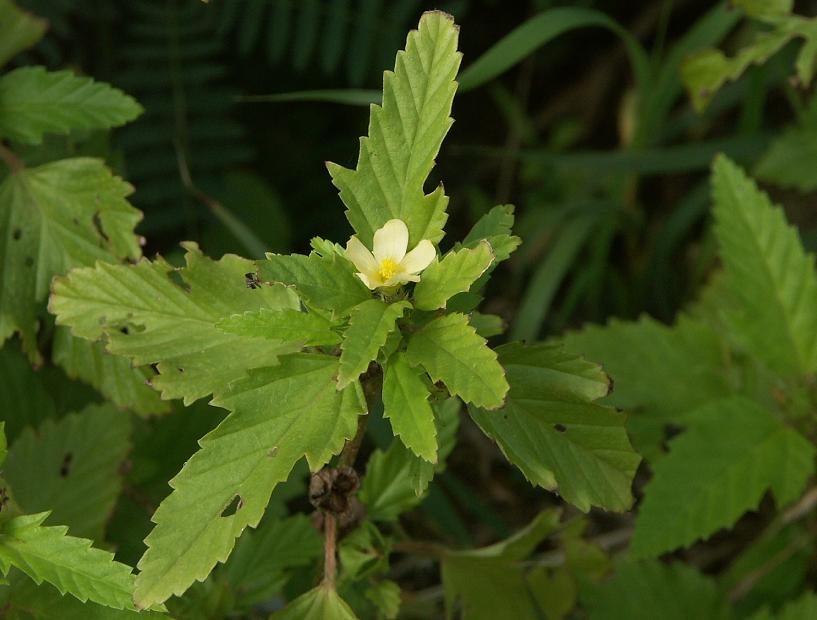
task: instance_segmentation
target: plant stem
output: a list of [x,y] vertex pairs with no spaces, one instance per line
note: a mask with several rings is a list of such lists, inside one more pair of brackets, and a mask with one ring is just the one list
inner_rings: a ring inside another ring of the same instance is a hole
[[334,586],[337,572],[336,545],[337,533],[337,523],[335,515],[330,512],[324,512],[324,576],[323,581],[331,586]]
[[0,158],[10,169],[12,173],[17,173],[24,169],[24,164],[15,153],[0,141]]

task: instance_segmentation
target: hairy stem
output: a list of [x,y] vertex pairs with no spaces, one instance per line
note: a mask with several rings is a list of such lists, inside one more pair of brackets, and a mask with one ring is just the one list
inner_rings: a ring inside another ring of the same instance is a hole
[[337,533],[337,523],[335,515],[330,512],[324,512],[324,535],[325,539],[324,546],[324,582],[334,587],[337,571],[336,547]]

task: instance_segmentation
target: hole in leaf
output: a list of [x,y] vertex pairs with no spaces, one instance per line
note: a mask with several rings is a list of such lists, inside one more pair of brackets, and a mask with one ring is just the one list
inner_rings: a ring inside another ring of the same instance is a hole
[[227,517],[232,516],[238,512],[243,506],[243,500],[239,495],[235,495],[230,502],[224,509],[221,513],[220,517]]
[[261,285],[259,278],[257,274],[253,272],[245,273],[245,278],[246,286],[251,289],[258,289]]
[[553,428],[559,433],[563,433],[567,431],[567,427],[560,423],[556,423]]
[[19,228],[15,228],[12,233],[12,239],[16,241],[20,239],[22,235],[22,230]]
[[64,457],[60,469],[60,476],[64,478],[68,476],[70,472],[73,456],[71,452],[67,452]]
[[178,270],[171,270],[167,275],[170,280],[177,286],[186,292],[189,292],[191,287],[183,278]]
[[109,237],[105,232],[103,228],[102,223],[100,216],[100,212],[98,210],[94,215],[92,221],[95,228],[97,232],[102,239],[107,242],[109,241]]

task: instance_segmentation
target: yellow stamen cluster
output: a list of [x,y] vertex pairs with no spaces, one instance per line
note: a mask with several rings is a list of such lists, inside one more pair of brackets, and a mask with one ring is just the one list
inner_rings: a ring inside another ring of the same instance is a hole
[[378,273],[383,281],[387,281],[391,279],[397,271],[398,267],[398,263],[390,258],[386,258],[382,260],[379,266]]

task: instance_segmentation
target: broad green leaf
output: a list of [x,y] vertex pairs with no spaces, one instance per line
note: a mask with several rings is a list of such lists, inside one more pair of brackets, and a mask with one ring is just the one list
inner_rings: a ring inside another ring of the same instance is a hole
[[299,342],[306,346],[334,345],[341,342],[340,335],[333,330],[334,324],[321,314],[290,309],[273,310],[268,308],[262,308],[259,310],[233,315],[218,322],[216,327],[225,332],[245,337],[264,338],[287,342]]
[[764,361],[775,371],[788,375],[802,375],[817,371],[817,315],[813,310],[817,305],[817,280],[814,257],[804,252],[796,229],[787,223],[783,211],[772,204],[768,198],[735,164],[722,156],[715,161],[713,173],[715,228],[729,288],[740,305],[724,314],[736,337],[751,354]]
[[771,613],[767,608],[751,616],[751,620],[808,620],[817,616],[817,595],[814,591],[809,591],[804,593],[801,597],[788,603],[776,614]]
[[587,583],[581,594],[582,602],[587,609],[591,620],[688,620],[693,618],[703,620],[730,620],[732,616],[728,603],[719,591],[713,580],[699,573],[693,568],[680,563],[667,564],[652,561],[648,562],[622,562],[612,578],[596,587]]
[[49,513],[17,517],[5,523],[0,530],[0,568],[5,576],[12,565],[24,572],[38,584],[46,581],[54,586],[63,594],[69,593],[82,601],[90,601],[118,609],[132,608],[131,597],[133,589],[133,579],[130,567],[114,561],[112,553],[91,547],[91,540],[66,536],[67,528],[63,526],[47,527],[41,525]]
[[423,273],[420,281],[414,288],[414,305],[421,310],[432,310],[445,307],[447,301],[455,294],[468,291],[473,283],[490,267],[496,257],[490,244],[483,240],[473,248],[464,248],[450,252],[440,261],[434,261]]
[[127,415],[109,405],[91,405],[82,411],[57,420],[49,419],[36,429],[27,428],[12,445],[4,470],[5,478],[14,490],[16,501],[23,511],[30,514],[49,510],[48,523],[68,526],[72,536],[102,540],[105,525],[112,512],[122,486],[120,468],[129,450],[130,421]]
[[468,551],[453,551],[445,553],[442,559],[442,578],[447,610],[449,618],[456,601],[460,599],[463,620],[486,620],[498,618],[513,618],[521,620],[535,620],[539,618],[528,590],[523,568],[518,562],[528,557],[538,544],[559,527],[559,511],[551,510],[541,513],[525,528],[510,538],[490,546]]
[[585,512],[594,506],[616,511],[628,510],[632,502],[630,488],[640,457],[632,449],[625,430],[625,416],[613,410],[591,403],[609,391],[608,379],[598,367],[563,351],[559,346],[542,344],[529,346],[513,343],[497,349],[511,387],[504,407],[495,413],[471,407],[471,416],[488,436],[495,440],[507,458],[518,467],[530,482],[550,490],[557,490],[563,498]]
[[708,537],[720,529],[732,526],[742,514],[757,507],[764,493],[771,488],[778,506],[784,506],[798,497],[814,469],[815,449],[804,437],[783,424],[764,408],[745,398],[736,397],[713,402],[695,411],[693,426],[670,443],[670,453],[654,465],[653,478],[646,486],[631,546],[632,555],[640,557],[655,556],[690,544],[699,539]]
[[336,357],[317,354],[296,354],[282,357],[278,366],[251,370],[248,377],[233,383],[226,392],[218,394],[212,403],[232,412],[219,426],[200,440],[201,450],[194,455],[170,483],[174,490],[162,503],[152,518],[156,526],[146,540],[148,549],[139,563],[135,600],[140,607],[149,607],[185,590],[196,580],[204,580],[217,562],[226,561],[236,539],[246,526],[255,527],[260,521],[275,485],[286,479],[296,462],[305,456],[312,471],[317,470],[342,449],[345,441],[355,434],[358,416],[367,410],[358,382],[339,392],[334,385],[339,363]]
[[136,118],[143,110],[135,100],[121,91],[104,83],[96,82],[90,78],[78,76],[69,71],[47,72],[44,67],[34,66],[18,68],[0,77],[0,136],[19,142],[31,144],[41,144],[44,133],[66,134],[73,130],[85,130],[106,129],[124,124]]
[[4,423],[6,436],[10,445],[24,428],[37,426],[43,421],[56,415],[55,403],[42,381],[41,373],[34,372],[25,357],[11,345],[0,349],[0,403],[15,403],[14,407],[5,407],[2,416]]
[[385,369],[382,393],[385,417],[389,419],[394,433],[413,453],[431,463],[437,463],[437,440],[434,413],[428,400],[429,392],[421,376],[422,371],[411,366],[403,353],[395,353],[388,361]]
[[283,609],[272,614],[269,620],[357,620],[357,617],[349,606],[342,600],[333,587],[326,583],[322,584],[302,595],[290,603]]
[[240,596],[242,607],[247,608],[271,599],[278,593],[270,589],[280,583],[286,569],[310,565],[323,554],[323,539],[306,515],[296,515],[282,519],[271,519],[267,514],[257,530],[245,532],[239,540],[230,558],[219,575],[219,579],[228,582]]
[[352,311],[349,326],[344,335],[342,344],[337,385],[340,390],[356,379],[368,368],[370,362],[376,359],[378,352],[385,343],[390,333],[396,329],[396,322],[411,305],[404,301],[388,304],[376,299],[370,299],[354,307]]
[[371,105],[368,137],[361,137],[359,158],[354,171],[332,163],[327,164],[333,183],[340,191],[340,196],[347,208],[347,217],[363,244],[372,248],[373,233],[389,220],[395,218],[403,220],[409,228],[409,246],[414,247],[422,238],[437,243],[442,239],[448,199],[441,186],[426,196],[424,186],[444,138],[453,123],[450,112],[457,85],[455,79],[462,55],[457,51],[458,30],[450,16],[438,11],[423,13],[417,31],[409,32],[405,51],[398,52],[394,72],[384,72],[383,106]]
[[137,258],[141,251],[132,229],[141,218],[141,213],[129,205],[125,198],[132,192],[132,187],[111,173],[100,159],[74,158],[16,171],[8,175],[0,187],[0,344],[15,331],[21,332],[25,350],[32,359],[38,359],[36,348],[37,317],[41,303],[47,296],[53,275],[62,274],[75,267],[116,260]]
[[453,554],[444,556],[441,571],[448,618],[454,617],[452,613],[459,601],[462,620],[495,620],[499,618],[512,618],[516,620],[538,620],[539,616],[529,593],[525,576],[521,568],[508,559],[501,557],[477,558]]
[[651,462],[663,453],[666,425],[682,422],[686,412],[716,398],[726,396],[733,392],[723,361],[725,343],[714,329],[705,324],[682,316],[671,328],[644,315],[636,322],[612,321],[604,327],[590,325],[579,331],[566,334],[563,340],[566,350],[600,362],[616,383],[605,402],[631,412],[626,425],[637,450]]
[[434,382],[443,381],[452,396],[458,396],[468,403],[488,409],[495,409],[501,406],[508,390],[505,372],[497,361],[496,354],[468,323],[467,316],[457,313],[453,313],[432,320],[411,336],[406,352],[407,360],[414,365],[422,365]]
[[170,411],[170,403],[161,400],[159,393],[150,387],[149,382],[154,375],[148,367],[134,368],[126,358],[109,354],[101,342],[93,342],[73,336],[67,328],[56,327],[52,347],[52,360],[64,370],[68,377],[81,380],[89,384],[118,406],[129,409],[140,415],[150,415]]
[[0,0],[0,66],[4,65],[7,61],[20,52],[32,46],[40,40],[45,32],[48,25],[46,21],[21,10],[10,0]]
[[251,290],[245,283],[245,274],[253,270],[253,262],[226,254],[219,262],[204,257],[194,244],[186,244],[186,265],[177,270],[161,258],[152,261],[142,260],[134,265],[112,265],[101,263],[92,268],[79,269],[55,281],[50,306],[59,324],[70,327],[73,334],[91,340],[105,336],[109,353],[128,357],[136,365],[157,364],[159,375],[150,381],[165,399],[183,398],[186,404],[223,388],[233,381],[246,375],[249,369],[276,364],[279,354],[295,351],[298,347],[263,338],[253,338],[224,333],[215,326],[220,320],[234,314],[266,308],[276,309],[297,308],[297,300],[292,292],[281,286],[264,286]]
[[266,260],[259,262],[258,276],[263,280],[293,287],[304,300],[313,306],[329,309],[340,315],[346,315],[352,307],[372,298],[371,292],[353,272],[351,263],[343,257],[332,255],[322,257],[314,253],[307,256],[294,254],[288,255],[268,254]]
[[[137,612],[131,609],[115,609],[90,602],[84,603],[69,595],[62,595],[53,587],[45,583],[38,585],[17,570],[10,573],[9,597],[4,602],[4,618],[11,620],[71,620],[134,620],[138,617],[142,620],[169,620],[169,616],[163,613],[150,611]],[[0,587],[0,600],[4,599]]]

